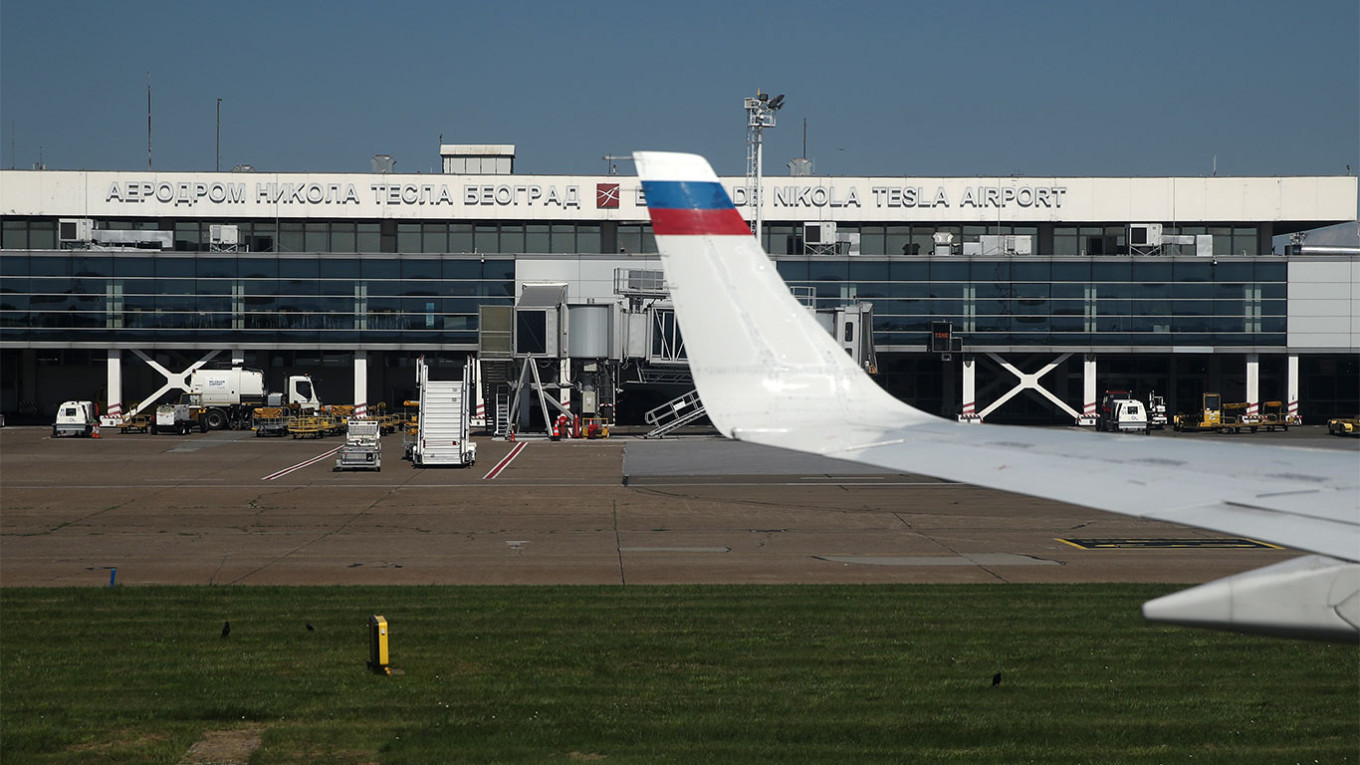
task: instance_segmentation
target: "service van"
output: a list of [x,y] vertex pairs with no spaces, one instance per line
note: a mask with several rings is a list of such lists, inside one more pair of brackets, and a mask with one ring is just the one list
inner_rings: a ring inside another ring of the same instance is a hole
[[1150,430],[1147,409],[1143,403],[1135,399],[1112,401],[1112,414],[1105,429],[1115,432],[1140,432],[1147,435]]
[[98,422],[98,412],[97,407],[92,401],[67,401],[62,403],[58,409],[52,432],[53,437],[73,436],[78,437],[92,437]]

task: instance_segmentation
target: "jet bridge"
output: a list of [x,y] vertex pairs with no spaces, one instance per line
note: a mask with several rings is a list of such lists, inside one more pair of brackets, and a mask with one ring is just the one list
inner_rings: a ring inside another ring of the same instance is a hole
[[[478,350],[488,408],[487,415],[497,437],[534,433],[551,437],[576,436],[582,419],[616,423],[617,396],[626,390],[648,391],[676,398],[645,416],[647,423],[665,431],[676,426],[665,413],[681,401],[685,424],[703,416],[702,404],[694,393],[683,337],[660,269],[615,268],[612,299],[571,300],[571,285],[566,282],[524,282],[514,306],[482,306]],[[872,337],[872,304],[852,300],[845,305],[818,308],[811,294],[803,302],[855,361],[871,373],[877,372]]]

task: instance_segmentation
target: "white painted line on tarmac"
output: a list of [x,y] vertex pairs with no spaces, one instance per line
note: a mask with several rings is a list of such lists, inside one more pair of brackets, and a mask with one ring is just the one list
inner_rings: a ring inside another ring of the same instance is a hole
[[528,443],[520,442],[495,466],[482,478],[485,480],[490,480],[496,478],[523,450]]
[[274,480],[316,463],[337,453],[342,447],[338,446],[330,450],[310,459],[286,468],[261,478],[260,480]]

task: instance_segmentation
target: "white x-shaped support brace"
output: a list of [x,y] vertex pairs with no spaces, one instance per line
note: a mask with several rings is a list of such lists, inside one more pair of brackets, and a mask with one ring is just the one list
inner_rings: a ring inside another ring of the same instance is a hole
[[139,349],[132,349],[133,352],[155,370],[162,374],[167,382],[153,393],[143,398],[136,408],[128,412],[125,416],[131,418],[160,399],[164,394],[172,390],[181,390],[186,392],[190,390],[188,380],[192,373],[206,364],[220,352],[217,350],[211,351],[183,371],[178,373],[170,371]]
[[980,418],[984,418],[1022,391],[1028,389],[1035,390],[1074,418],[1081,417],[1079,413],[1051,392],[1042,387],[1038,380],[1069,358],[1073,354],[1069,353],[1061,355],[1032,374],[1023,372],[994,353],[988,352],[987,356],[1000,366],[1015,375],[1019,380],[1017,385],[977,414]]

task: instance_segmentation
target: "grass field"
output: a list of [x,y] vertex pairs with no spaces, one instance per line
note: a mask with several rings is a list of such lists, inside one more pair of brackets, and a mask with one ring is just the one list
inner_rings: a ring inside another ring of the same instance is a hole
[[[1360,762],[1360,649],[1149,626],[1137,606],[1166,586],[960,586],[233,588],[0,589],[0,762],[9,763],[175,763],[204,732],[249,727],[263,730],[252,763],[649,762]],[[392,664],[405,674],[380,677],[367,671],[369,615],[389,620]]]

